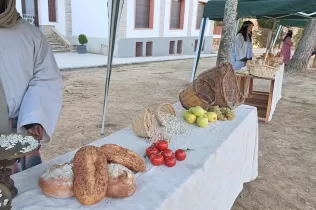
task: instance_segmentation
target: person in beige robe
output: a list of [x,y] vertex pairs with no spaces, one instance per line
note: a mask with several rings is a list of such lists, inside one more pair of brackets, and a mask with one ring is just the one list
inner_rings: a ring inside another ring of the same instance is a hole
[[[53,133],[58,120],[62,104],[62,78],[49,43],[42,32],[36,27],[23,20],[17,12],[15,6],[15,0],[0,0],[0,133],[12,132],[23,133],[27,132],[32,135],[41,142],[49,141]],[[41,163],[39,150],[21,160],[14,168],[14,172],[21,171]]]

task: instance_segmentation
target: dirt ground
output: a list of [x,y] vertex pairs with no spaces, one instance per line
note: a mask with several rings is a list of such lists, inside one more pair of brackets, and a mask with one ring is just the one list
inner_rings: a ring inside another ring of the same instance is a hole
[[[260,124],[259,177],[254,181],[245,185],[242,192],[234,205],[233,210],[259,210],[263,209],[280,210],[294,209],[299,210],[309,210],[316,209],[316,84],[316,71],[309,72],[292,76],[285,76],[283,88],[283,98],[279,103],[272,121],[268,124]],[[193,60],[184,60],[140,65],[121,66],[113,69],[109,95],[108,114],[106,125],[106,136],[130,125],[134,114],[145,107],[155,107],[163,102],[174,103],[178,101],[178,94],[186,85],[190,77]],[[90,69],[78,71],[63,72],[64,84],[64,101],[61,116],[54,136],[51,142],[43,147],[42,151],[45,160],[50,159],[99,139],[102,114],[105,77],[105,69]],[[206,58],[201,60],[199,67],[199,72],[215,66],[214,58]],[[263,89],[266,84],[254,84]]]

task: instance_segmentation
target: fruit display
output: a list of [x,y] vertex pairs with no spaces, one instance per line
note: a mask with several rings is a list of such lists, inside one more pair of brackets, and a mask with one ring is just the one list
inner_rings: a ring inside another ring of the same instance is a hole
[[[149,159],[152,165],[155,166],[160,166],[164,165],[168,167],[173,167],[175,166],[177,161],[184,161],[186,158],[186,151],[181,149],[179,149],[174,152],[170,149],[169,148],[168,142],[164,140],[160,140],[156,143],[153,143],[151,146],[146,149],[146,155]],[[191,149],[187,149],[187,151],[189,150]]]
[[221,108],[218,106],[213,106],[211,107],[210,107],[208,111],[211,112],[216,113],[217,117],[218,120],[223,121],[227,121],[227,120],[231,121],[235,119],[235,112],[232,110],[228,108]]
[[185,110],[182,115],[184,120],[189,124],[195,124],[200,127],[203,128],[207,127],[209,123],[214,123],[216,122],[218,117],[216,112],[209,112],[205,110],[199,106],[195,107],[193,107],[188,110]]

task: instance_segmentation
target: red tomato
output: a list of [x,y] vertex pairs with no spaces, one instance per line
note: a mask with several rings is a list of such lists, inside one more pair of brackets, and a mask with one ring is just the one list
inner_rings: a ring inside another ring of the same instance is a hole
[[160,140],[160,142],[159,140],[156,146],[159,151],[163,151],[167,149],[168,149],[168,142],[164,140]]
[[156,166],[160,166],[164,163],[164,159],[162,155],[158,154],[153,154],[150,156],[150,160],[152,164],[152,165]]
[[177,151],[176,149],[175,156],[178,161],[182,161],[186,159],[186,154],[184,150],[180,149],[178,149]]
[[165,165],[168,167],[174,167],[176,164],[176,159],[173,157],[166,157],[164,161]]
[[152,143],[151,147],[156,147],[157,145],[157,143]]
[[162,154],[162,155],[164,158],[169,157],[174,157],[174,154],[172,150],[168,149],[167,149],[163,151]]
[[152,154],[158,154],[159,152],[157,148],[155,147],[151,147],[153,146],[149,147],[146,149],[146,154],[149,158]]

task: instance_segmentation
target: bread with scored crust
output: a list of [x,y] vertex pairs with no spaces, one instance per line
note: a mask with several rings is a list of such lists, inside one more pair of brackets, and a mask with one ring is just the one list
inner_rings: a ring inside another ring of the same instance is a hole
[[132,151],[115,144],[106,144],[102,146],[101,147],[102,152],[103,151],[106,156],[107,161],[110,163],[116,163],[124,166],[131,170],[135,171],[136,172],[144,172],[146,169],[146,165],[144,159],[139,156],[138,154]]
[[74,180],[74,184],[73,188],[75,196],[81,204],[86,205],[92,205],[97,203],[101,201],[106,197],[108,181],[108,175],[107,160],[105,154],[98,147],[92,146],[85,146],[78,150],[75,155],[73,160]]
[[120,165],[121,164],[109,163],[108,166],[109,179],[106,198],[107,197],[112,198],[124,198],[128,197],[132,195],[136,192],[136,178],[133,172],[124,166]]

